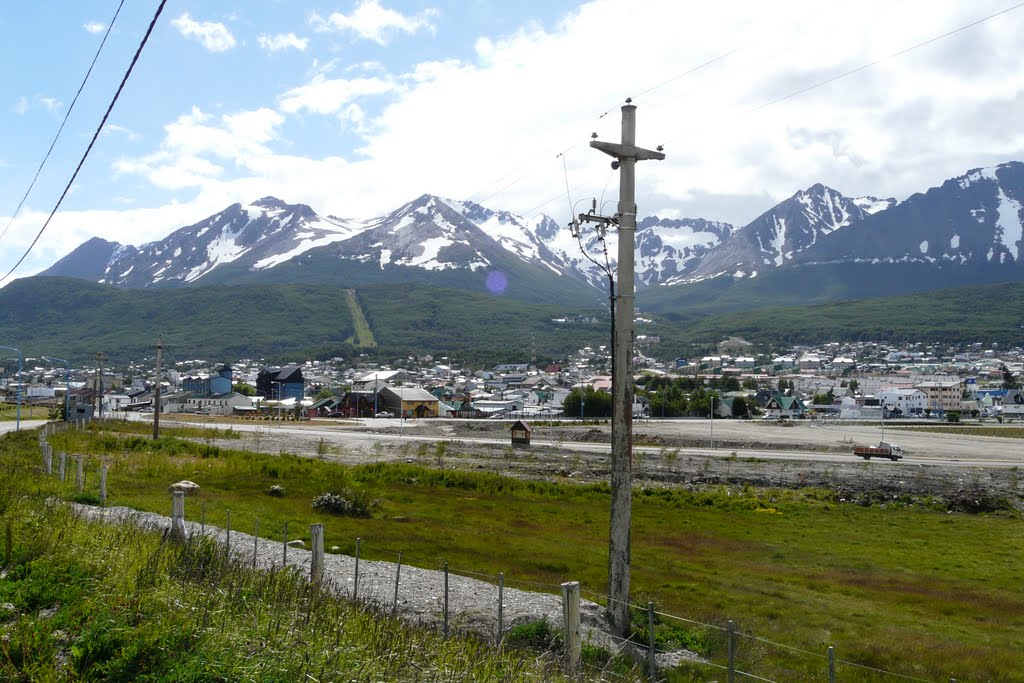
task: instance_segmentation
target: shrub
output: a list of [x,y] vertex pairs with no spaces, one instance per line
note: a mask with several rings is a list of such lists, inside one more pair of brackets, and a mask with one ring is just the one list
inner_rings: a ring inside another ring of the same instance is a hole
[[316,496],[313,501],[313,506],[315,510],[346,516],[367,518],[372,515],[372,511],[378,507],[378,501],[371,499],[365,492],[346,488],[339,491],[334,489]]
[[269,496],[278,497],[283,497],[285,494],[285,489],[283,486],[275,484],[276,485],[271,485],[267,492]]
[[544,650],[553,649],[559,645],[560,637],[555,632],[546,618],[521,624],[512,628],[507,634],[504,639],[505,644],[510,647]]

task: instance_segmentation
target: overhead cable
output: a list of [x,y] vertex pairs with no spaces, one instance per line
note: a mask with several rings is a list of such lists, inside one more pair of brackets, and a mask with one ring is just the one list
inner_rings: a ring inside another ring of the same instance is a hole
[[35,246],[46,229],[68,193],[104,126],[139,58],[163,10],[167,0],[161,0],[143,38],[102,119],[70,179],[51,212],[35,237],[25,252],[13,267],[8,270],[0,279],[0,284],[8,279],[13,273],[24,261]]

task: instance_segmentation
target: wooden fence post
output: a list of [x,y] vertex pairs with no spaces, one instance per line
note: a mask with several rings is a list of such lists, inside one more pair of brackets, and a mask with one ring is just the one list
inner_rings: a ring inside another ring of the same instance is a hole
[[66,481],[66,471],[67,457],[66,453],[62,451],[60,454],[58,470],[58,477],[61,482]]
[[288,523],[287,520],[284,524],[283,537],[283,562],[282,567],[286,567],[287,565],[288,537]]
[[76,456],[76,471],[75,476],[76,490],[78,493],[82,493],[84,488],[83,464],[83,460],[82,456]]
[[561,583],[563,615],[563,629],[565,644],[565,662],[567,671],[570,676],[574,676],[579,668],[581,655],[580,612],[580,585],[578,581]]
[[231,530],[231,517],[230,510],[227,510],[226,513],[227,517],[226,526],[226,536],[225,555],[230,558]]
[[312,549],[310,575],[310,580],[315,583],[320,582],[323,573],[324,553],[323,530],[323,524],[312,524],[310,528]]
[[44,464],[45,474],[50,475],[52,474],[52,453],[48,448],[44,455]]
[[108,466],[104,464],[105,465],[101,465],[100,476],[100,498],[101,504],[105,505],[107,497],[107,484]]
[[833,646],[828,646],[827,652],[828,670],[828,679],[829,683],[835,683],[835,655]]

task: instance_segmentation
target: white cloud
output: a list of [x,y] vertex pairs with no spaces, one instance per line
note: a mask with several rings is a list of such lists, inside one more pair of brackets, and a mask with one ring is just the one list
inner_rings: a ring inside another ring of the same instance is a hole
[[412,36],[422,31],[434,33],[436,29],[433,21],[439,14],[436,9],[428,8],[416,15],[404,15],[397,11],[383,7],[377,0],[360,0],[354,11],[348,15],[336,11],[325,18],[315,13],[310,18],[310,22],[316,31],[321,32],[333,31],[340,32],[351,32],[361,38],[373,41],[381,45],[386,45],[394,33],[404,33]]
[[55,111],[63,104],[58,99],[48,96],[38,96],[38,101],[43,107],[49,111]]
[[272,36],[264,34],[259,35],[257,39],[259,45],[265,49],[274,52],[290,48],[305,52],[309,42],[308,38],[299,38],[294,33],[290,32],[286,34],[277,34]]
[[107,122],[103,129],[104,134],[111,134],[115,133],[123,135],[129,142],[137,142],[141,137],[136,131],[120,125]]
[[234,48],[236,40],[227,27],[223,24],[215,22],[201,22],[193,20],[187,12],[170,22],[184,38],[196,40],[202,44],[204,48],[212,52],[222,52]]
[[99,22],[91,21],[84,24],[83,27],[86,31],[92,34],[97,34],[101,33],[106,29],[106,25]]
[[380,95],[398,90],[400,86],[392,81],[380,78],[330,79],[317,74],[308,84],[294,88],[283,94],[280,99],[281,110],[287,113],[296,113],[302,111],[318,114],[333,114],[338,112],[354,99],[368,95]]
[[[581,5],[556,26],[529,25],[510,34],[481,36],[470,53],[370,73],[364,64],[349,78],[330,78],[335,62],[313,54],[314,67],[300,86],[282,89],[264,108],[222,114],[196,108],[164,126],[164,141],[147,155],[119,160],[115,173],[189,196],[188,202],[145,212],[71,212],[64,224],[75,231],[52,248],[72,249],[90,225],[92,233],[118,240],[117,225],[135,240],[154,239],[232,204],[270,195],[308,204],[321,213],[357,218],[379,215],[424,192],[480,201],[494,208],[523,212],[538,208],[561,220],[570,210],[563,194],[567,176],[575,200],[617,196],[617,175],[609,169],[609,159],[587,145],[592,130],[604,140],[619,140],[621,101],[632,95],[637,105],[637,142],[644,147],[666,144],[667,160],[637,166],[639,212],[746,222],[795,191],[821,181],[851,196],[866,194],[905,196],[977,166],[1024,157],[1024,130],[1015,123],[1024,117],[1024,55],[1016,46],[1024,27],[1024,11],[1017,11],[762,110],[761,105],[999,10],[998,0],[934,0],[923,13],[918,4],[867,0],[854,13],[810,0],[793,0],[784,14],[773,4],[753,1],[709,5],[643,0],[597,0]],[[287,135],[320,115],[342,123],[346,135],[305,145]],[[651,40],[631,40],[627,59],[615,47],[620,35],[651,35]],[[685,71],[736,48],[737,52],[693,74]],[[348,146],[352,132],[362,139],[357,150]]]
[[29,109],[29,102],[27,98],[23,96],[20,96],[15,104],[14,109],[15,113],[20,116],[25,114]]

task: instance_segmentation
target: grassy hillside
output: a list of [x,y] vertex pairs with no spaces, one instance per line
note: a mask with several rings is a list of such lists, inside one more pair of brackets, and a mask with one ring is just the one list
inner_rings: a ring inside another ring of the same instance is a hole
[[816,343],[830,341],[875,340],[896,342],[993,343],[1012,346],[1019,345],[1024,324],[1024,282],[944,290],[901,297],[892,297],[802,306],[774,306],[697,318],[686,315],[667,314],[676,323],[685,323],[685,331],[671,324],[679,342],[715,342],[729,335],[737,335],[749,340],[775,344]]
[[[906,495],[877,504],[848,502],[835,491],[816,489],[787,490],[734,486],[702,489],[639,488],[634,492],[632,596],[637,605],[653,602],[660,613],[657,630],[661,647],[684,644],[721,666],[726,646],[719,629],[731,618],[745,636],[737,642],[738,668],[775,681],[824,680],[824,650],[833,644],[840,659],[922,680],[1011,681],[1020,672],[1019,631],[1022,609],[1017,551],[1024,529],[1020,515],[1005,505],[998,514],[953,513],[939,501]],[[408,563],[436,570],[447,560],[454,569],[493,577],[503,571],[509,582],[556,592],[561,581],[579,580],[588,598],[601,597],[607,573],[608,486],[570,481],[531,481],[487,471],[460,472],[457,444],[408,444],[410,463],[381,463],[349,468],[328,460],[285,454],[257,454],[167,437],[155,441],[128,433],[102,433],[95,426],[50,437],[55,450],[88,454],[87,472],[94,472],[101,460],[110,465],[109,489],[112,503],[165,513],[168,506],[167,482],[187,477],[204,487],[185,512],[194,520],[201,500],[207,523],[223,526],[230,509],[233,529],[252,529],[258,516],[264,535],[279,539],[286,521],[293,531],[324,521],[325,545],[352,555],[359,536],[364,559],[393,561],[400,549]],[[378,503],[371,518],[354,518],[313,511],[310,499],[329,488],[358,492]],[[686,666],[664,678],[669,681],[724,680],[712,667]],[[891,681],[894,676],[873,676],[865,669],[843,664],[838,673],[842,681]],[[281,496],[266,495],[271,484],[285,489]],[[638,639],[647,622],[638,611]]]
[[[113,682],[300,681],[566,681],[555,656],[519,650],[512,637],[501,651],[473,635],[444,638],[436,629],[416,628],[376,609],[355,604],[316,587],[297,571],[258,572],[239,561],[228,561],[219,545],[203,538],[183,545],[171,542],[158,531],[144,531],[134,526],[88,522],[59,500],[71,498],[73,487],[52,477],[39,477],[35,432],[0,437],[0,519],[3,529],[3,550],[0,560],[0,679],[4,681],[109,681]],[[614,680],[635,681],[640,677],[622,665]]]
[[[231,286],[149,290],[128,290],[67,278],[35,277],[17,281],[0,290],[0,343],[18,347],[28,356],[54,355],[77,363],[90,359],[101,350],[115,363],[152,356],[157,335],[162,335],[172,359],[197,358],[231,359],[242,357],[286,358],[345,356],[364,351],[388,360],[411,354],[457,355],[462,361],[504,358],[519,360],[557,358],[573,350],[606,337],[606,328],[599,325],[560,327],[550,319],[581,311],[551,304],[532,304],[501,296],[476,292],[384,284],[347,293],[345,289],[324,285]],[[362,311],[358,324],[352,316],[356,310]]]
[[[17,281],[0,291],[0,343],[21,348],[26,356],[54,355],[80,364],[101,350],[116,363],[150,357],[157,336],[162,334],[173,359],[261,357],[273,360],[351,356],[363,352],[386,362],[411,355],[450,356],[463,363],[561,360],[582,346],[608,343],[608,313],[599,306],[580,308],[527,302],[500,295],[397,283],[351,290],[325,285],[231,286],[152,290],[124,290],[78,280],[36,277]],[[665,360],[712,346],[726,336],[737,335],[766,346],[848,340],[1019,344],[1024,318],[1024,282],[943,290],[905,296],[841,301],[823,304],[791,303],[814,288],[797,289],[779,299],[791,305],[739,305],[740,289],[728,290],[711,300],[712,282],[698,287],[709,299],[701,302],[692,289],[679,307],[667,309],[638,331],[662,339],[644,352]],[[597,317],[599,323],[566,325],[553,323],[551,319],[580,314]]]
[[306,285],[152,290],[125,290],[80,280],[36,277],[19,280],[0,290],[0,326],[5,344],[19,347],[26,356],[54,355],[80,363],[102,350],[114,362],[139,359],[153,354],[157,337],[161,334],[172,358],[222,358],[287,356],[319,344],[342,343],[355,334],[350,310],[341,291]]

